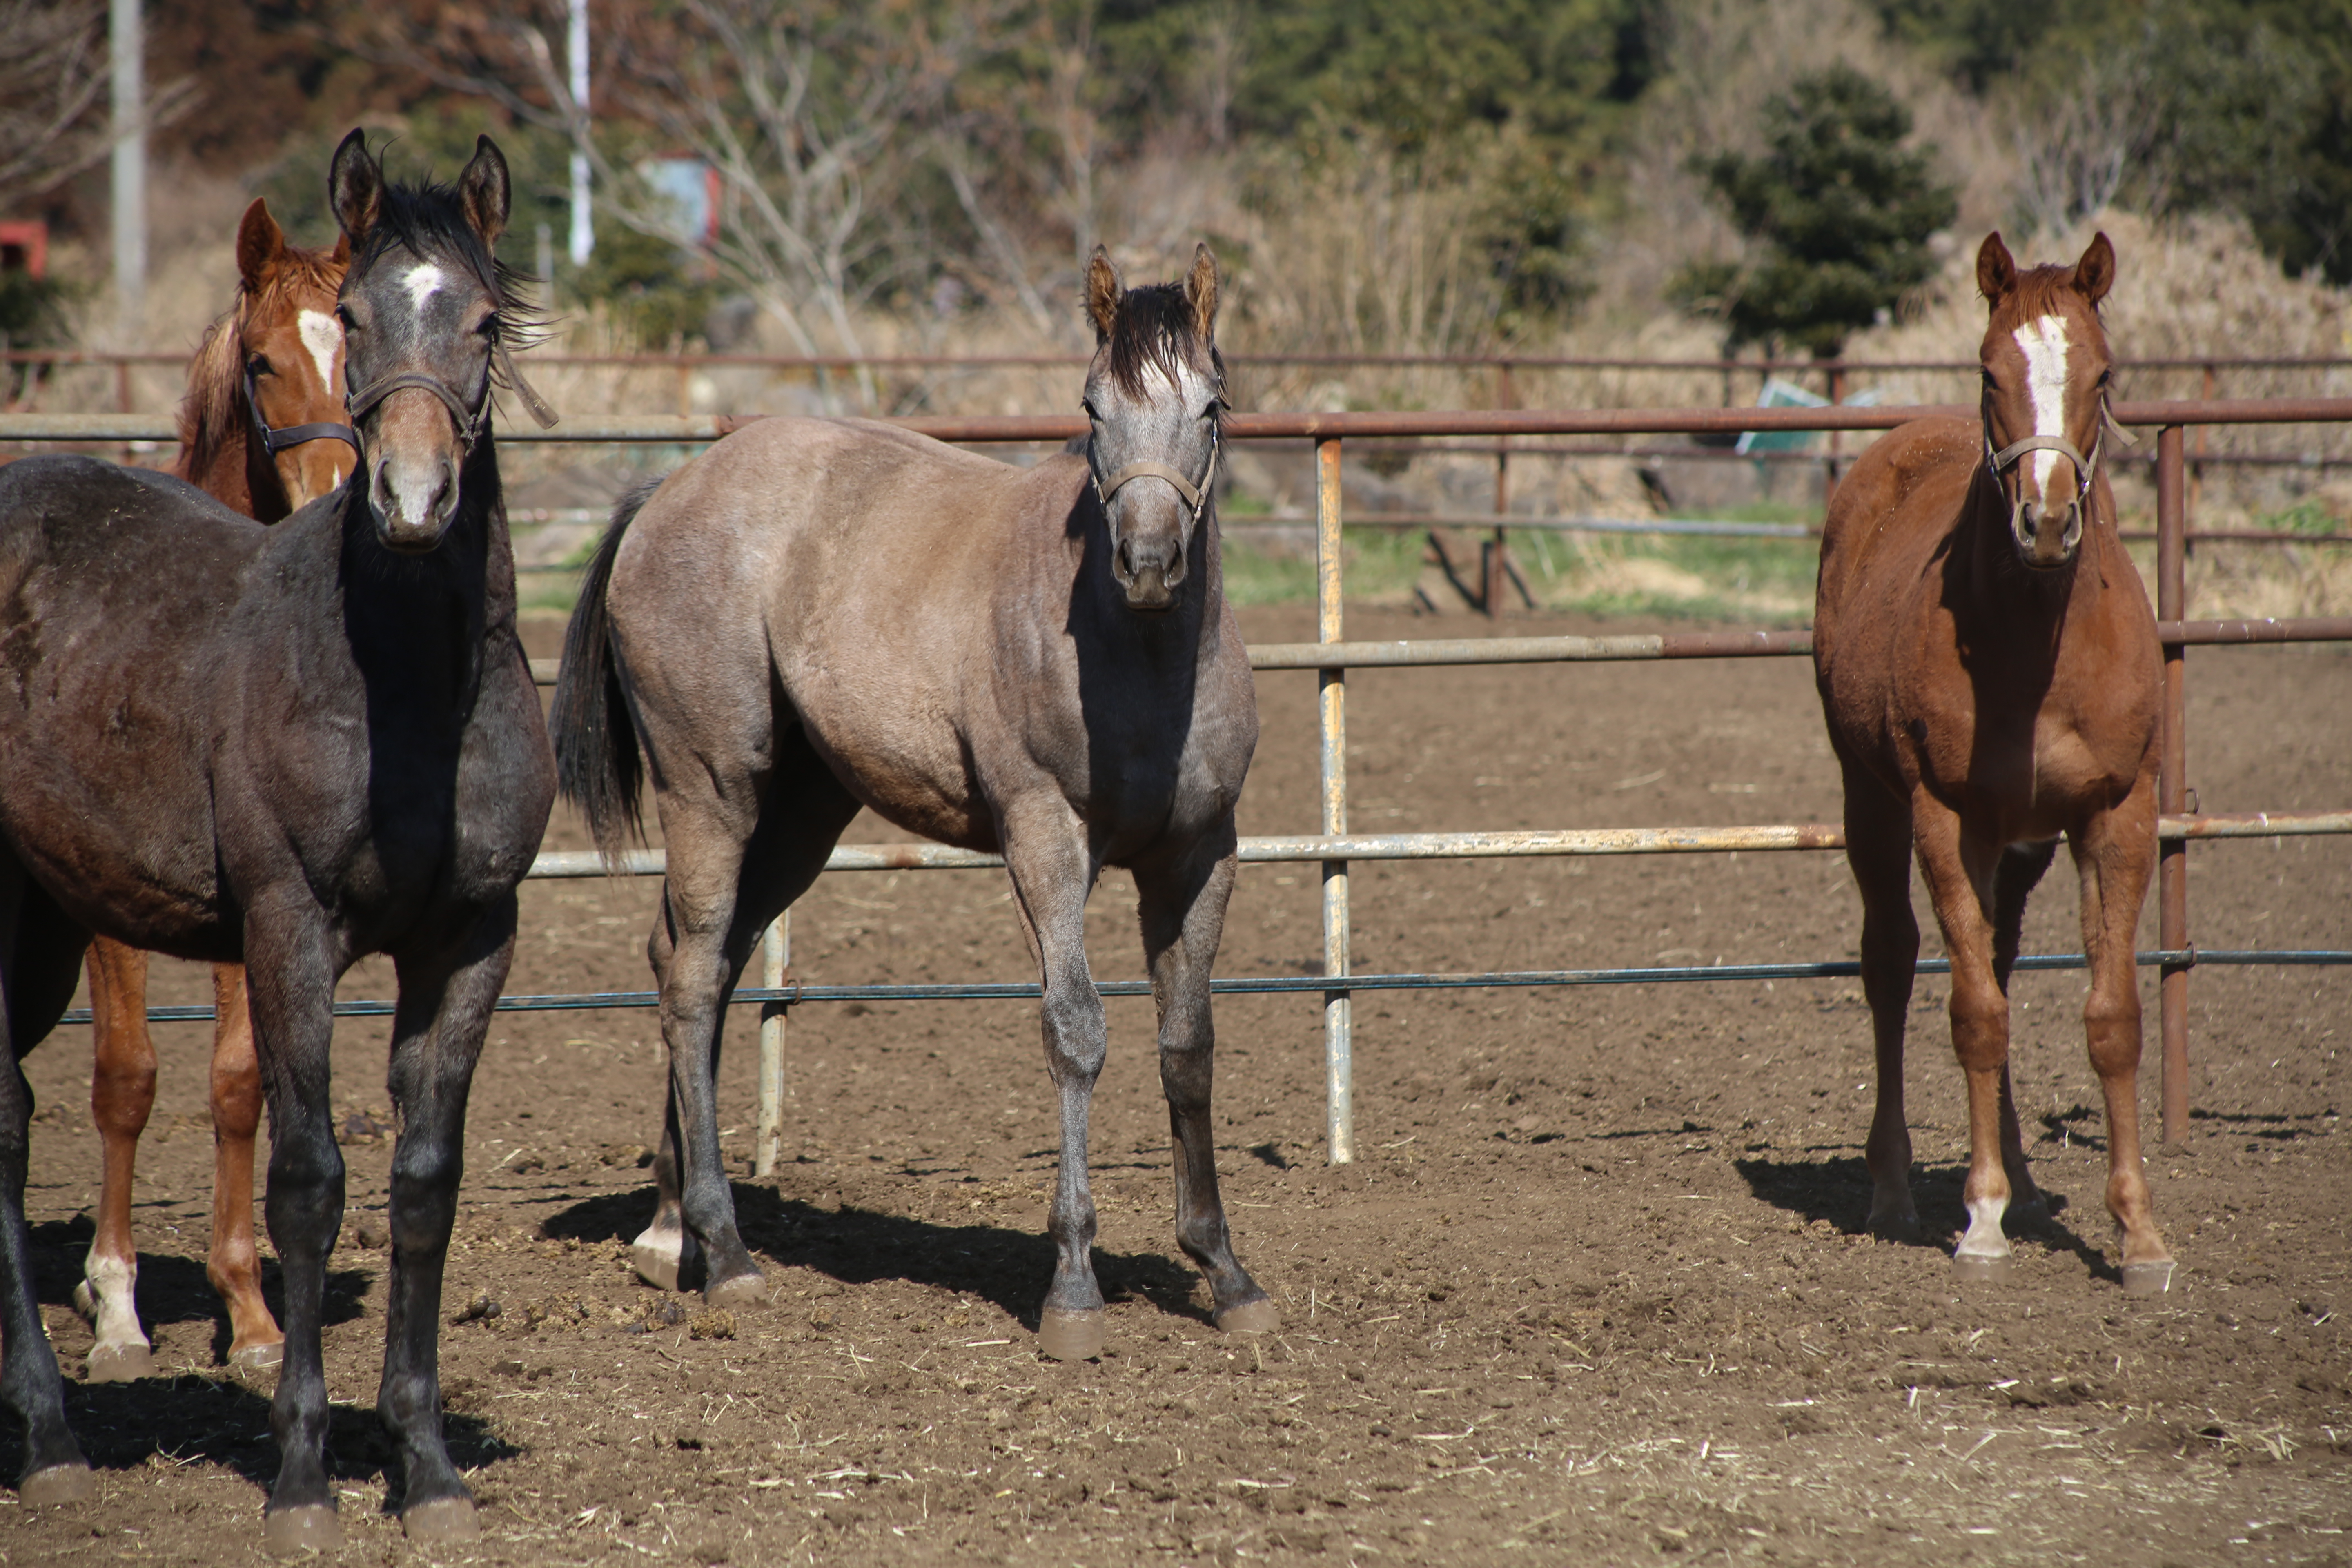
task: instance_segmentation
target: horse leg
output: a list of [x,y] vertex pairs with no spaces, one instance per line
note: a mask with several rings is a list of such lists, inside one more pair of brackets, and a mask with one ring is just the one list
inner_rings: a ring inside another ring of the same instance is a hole
[[1971,1156],[1963,1195],[1970,1224],[1954,1253],[1954,1274],[1961,1279],[1998,1282],[2009,1278],[2012,1254],[2001,1224],[2011,1193],[2000,1145],[2000,1111],[2009,1042],[2007,1001],[1995,976],[1990,910],[1994,868],[2000,850],[1969,842],[1958,816],[1921,790],[1914,805],[1917,857],[1945,940],[1951,964],[1950,1020],[1954,1049],[1967,1081]]
[[2142,1023],[2133,942],[2157,852],[2155,791],[2151,779],[2144,775],[2120,806],[2093,818],[2085,830],[2074,837],[2073,850],[2082,882],[2082,923],[2092,983],[2084,1014],[2090,1059],[2101,1080],[2109,1136],[2108,1208],[2124,1231],[2123,1283],[2127,1294],[2159,1294],[2168,1290],[2175,1265],[2153,1221],[2151,1198],[2143,1170],[2137,1075],[2142,1047]]
[[403,1525],[412,1541],[468,1540],[479,1532],[473,1499],[446,1450],[437,1370],[437,1337],[446,1262],[463,1168],[464,1121],[472,1078],[491,1013],[511,963],[518,906],[511,891],[483,912],[461,947],[397,959],[399,995],[386,1084],[401,1122],[393,1154],[389,1212],[393,1243],[379,1415],[401,1452],[404,1477]]
[[1139,866],[1135,870],[1144,944],[1158,1008],[1160,1068],[1171,1132],[1179,1245],[1209,1279],[1215,1325],[1228,1332],[1271,1332],[1280,1326],[1277,1308],[1235,1258],[1219,1191],[1211,1110],[1214,1043],[1210,980],[1236,868],[1233,822],[1228,816],[1218,834],[1195,844],[1171,865]]
[[34,950],[43,945],[34,927],[65,919],[5,849],[0,851],[0,1400],[20,1423],[26,1457],[16,1480],[20,1503],[41,1507],[80,1501],[95,1496],[95,1480],[65,1420],[62,1377],[36,1300],[24,1203],[33,1096],[19,1066],[19,1056],[45,1035],[66,1003],[48,1005],[61,981],[68,1002],[79,953],[63,964],[61,976],[43,973],[52,956]]
[[[2055,857],[2056,841],[2012,845],[1999,858],[1994,873],[1994,973],[1997,985],[2006,1002],[2010,980],[2019,951],[2027,900]],[[2013,1193],[2009,1219],[2022,1226],[2045,1224],[2051,1215],[2048,1201],[2032,1178],[2025,1153],[2009,1063],[2004,1057],[2000,1087],[2000,1137],[2003,1164]]]
[[1904,1081],[1906,1033],[1918,946],[1918,928],[1910,900],[1911,811],[1864,769],[1846,768],[1844,817],[1849,862],[1864,910],[1860,951],[1864,989],[1873,1017],[1876,1085],[1875,1109],[1865,1149],[1865,1163],[1874,1179],[1868,1226],[1873,1234],[1893,1240],[1916,1241],[1921,1229],[1910,1185],[1912,1156]]
[[271,1426],[282,1459],[265,1514],[264,1548],[275,1554],[336,1549],[342,1536],[323,1453],[330,1415],[321,1346],[325,1261],[344,1216],[345,1169],[331,1121],[331,1054],[334,975],[331,935],[321,910],[299,903],[247,910],[245,943],[251,1018],[270,1112],[272,1142],[264,1208],[270,1235],[281,1261],[287,1316],[283,1357],[271,1410]]
[[1091,1267],[1091,1247],[1098,1227],[1088,1172],[1088,1128],[1093,1090],[1107,1055],[1107,1026],[1100,997],[1091,979],[1084,947],[1084,907],[1097,872],[1081,823],[1057,793],[1003,816],[1003,849],[1024,931],[1043,976],[1042,1025],[1048,1070],[1059,1100],[1061,1132],[1057,1177],[1046,1227],[1057,1251],[1055,1277],[1041,1310],[1039,1349],[1057,1360],[1087,1359],[1100,1355],[1106,1338],[1104,1300]]
[[[662,820],[669,854],[662,903],[649,948],[660,991],[663,1034],[670,1059],[663,1149],[656,1168],[663,1197],[653,1226],[635,1244],[637,1271],[653,1284],[676,1284],[699,1252],[706,1270],[705,1299],[714,1306],[748,1307],[766,1300],[766,1281],[740,1237],[719,1144],[715,1089],[726,1003],[764,926],[761,897],[745,890],[772,881],[772,858],[791,855],[788,843],[816,853],[793,893],[806,886],[856,805],[814,759],[796,725],[790,733],[801,752],[785,778],[787,736],[778,735],[779,763],[759,816],[739,830],[731,802],[698,803],[666,795]],[[799,822],[803,809],[816,810],[816,821]]]
[[216,1019],[210,1079],[210,1098],[215,1149],[215,1176],[207,1277],[229,1310],[232,1333],[229,1364],[254,1371],[277,1366],[282,1358],[284,1335],[261,1293],[259,1262],[253,1225],[253,1182],[256,1140],[264,1099],[242,964],[217,964],[213,973]]
[[157,1074],[156,1058],[145,1020],[147,954],[101,937],[92,942],[87,960],[93,1018],[94,1058],[91,1096],[92,1116],[102,1141],[102,1173],[97,1226],[72,1302],[95,1329],[96,1341],[87,1359],[86,1376],[92,1383],[127,1381],[148,1377],[153,1371],[152,1346],[140,1326],[135,1303],[137,1258],[131,1227],[137,1144],[152,1113]]

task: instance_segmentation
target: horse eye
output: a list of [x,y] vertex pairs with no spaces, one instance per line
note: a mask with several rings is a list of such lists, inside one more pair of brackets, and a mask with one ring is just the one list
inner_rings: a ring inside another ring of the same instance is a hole
[[486,318],[476,329],[478,334],[495,343],[499,334],[499,318],[493,315]]
[[348,308],[339,303],[336,308],[335,316],[347,334],[357,332],[360,329],[360,324]]
[[256,354],[249,360],[246,368],[248,375],[257,378],[271,374],[272,367],[269,361],[265,355]]
[[1082,399],[1081,405],[1082,411],[1091,422],[1099,423],[1101,417],[1098,411],[1089,399]]

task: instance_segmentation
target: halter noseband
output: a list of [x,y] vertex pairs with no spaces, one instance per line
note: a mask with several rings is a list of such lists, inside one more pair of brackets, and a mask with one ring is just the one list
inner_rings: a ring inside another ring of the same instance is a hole
[[[2074,466],[2077,477],[2076,506],[2081,516],[2087,521],[2096,471],[2104,453],[2105,441],[2110,430],[2128,447],[2137,441],[2115,418],[2103,391],[2099,402],[2096,434],[2087,458],[2063,436],[2031,435],[1996,451],[1991,441],[1988,406],[1984,432],[1986,471],[1998,490],[2006,472],[2022,455],[2038,450],[2050,450],[2063,456]],[[2011,528],[2014,534],[2024,503],[2021,496],[2011,503]]]
[[1139,478],[1161,479],[1174,488],[1190,510],[1192,522],[1196,525],[1211,496],[1220,457],[1221,426],[1213,422],[1209,459],[1202,478],[1197,485],[1174,467],[1149,459],[1129,463],[1105,481],[1095,465],[1094,442],[1090,433],[1087,458],[1098,501],[1108,516],[1109,500],[1121,488]]
[[[491,368],[486,365],[480,395],[470,407],[446,381],[426,372],[403,372],[383,377],[347,395],[347,410],[353,426],[396,391],[414,388],[432,392],[449,410],[465,449],[470,453],[487,426],[492,403]],[[494,343],[490,359],[542,429],[557,423],[557,416],[518,371],[503,340]]]

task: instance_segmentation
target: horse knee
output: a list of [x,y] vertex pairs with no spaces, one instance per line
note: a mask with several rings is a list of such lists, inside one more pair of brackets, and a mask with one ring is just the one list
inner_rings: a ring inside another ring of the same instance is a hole
[[2007,1058],[2009,1044],[2009,1014],[2007,999],[1992,985],[1964,986],[1955,984],[1948,1008],[1955,1053],[1963,1069],[1976,1071],[1998,1068]]
[[2090,1058],[2095,1068],[2103,1074],[2134,1070],[2138,1065],[2142,1049],[2142,1014],[2137,993],[2126,989],[2116,995],[2102,995],[2095,991],[2084,1008],[2084,1018]]

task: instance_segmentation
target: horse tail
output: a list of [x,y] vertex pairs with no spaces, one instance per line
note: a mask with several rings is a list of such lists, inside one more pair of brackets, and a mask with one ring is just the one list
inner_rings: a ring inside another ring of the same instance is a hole
[[641,748],[613,655],[607,591],[617,553],[630,523],[663,481],[658,478],[632,488],[616,503],[610,525],[588,565],[566,634],[561,668],[550,711],[562,794],[585,814],[595,843],[609,867],[617,865],[631,837],[643,843],[641,797],[644,769]]

